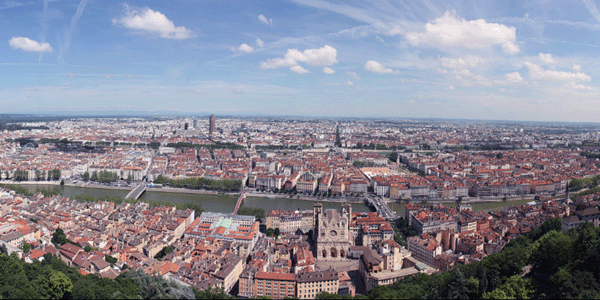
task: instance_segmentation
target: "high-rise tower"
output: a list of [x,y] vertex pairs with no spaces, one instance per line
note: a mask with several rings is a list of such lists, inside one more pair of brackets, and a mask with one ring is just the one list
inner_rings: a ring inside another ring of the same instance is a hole
[[213,113],[212,115],[211,113],[209,120],[209,134],[212,135],[216,130],[216,118]]

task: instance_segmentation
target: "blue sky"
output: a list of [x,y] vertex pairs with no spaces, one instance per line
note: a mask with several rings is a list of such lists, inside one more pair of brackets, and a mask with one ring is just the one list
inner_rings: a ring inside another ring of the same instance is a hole
[[0,103],[3,113],[16,113],[166,111],[176,113],[210,112],[215,114],[386,117],[446,118],[597,122],[600,109],[600,56],[600,13],[595,1],[384,1],[343,1],[309,0],[276,1],[172,0],[167,1],[57,0],[0,0],[0,70]]

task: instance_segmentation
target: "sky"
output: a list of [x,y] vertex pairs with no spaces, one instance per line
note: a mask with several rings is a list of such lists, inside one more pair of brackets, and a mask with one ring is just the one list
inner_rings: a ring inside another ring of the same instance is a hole
[[218,115],[291,115],[321,117],[432,118],[587,122],[598,122],[600,113],[600,12],[594,0],[488,1],[400,1],[372,0],[352,1],[312,0],[270,1],[187,0],[151,1],[71,0],[0,0],[0,112],[5,113],[53,113],[164,112],[178,114],[211,113]]

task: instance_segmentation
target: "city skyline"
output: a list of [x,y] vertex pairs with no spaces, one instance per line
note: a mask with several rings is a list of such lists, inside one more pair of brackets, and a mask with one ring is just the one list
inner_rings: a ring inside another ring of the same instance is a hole
[[595,53],[600,44],[594,33],[600,29],[600,15],[594,1],[568,2],[552,1],[511,3],[448,2],[444,4],[376,1],[363,3],[305,0],[254,3],[213,1],[177,1],[174,5],[153,1],[139,2],[55,1],[0,1],[0,12],[4,43],[0,48],[0,100],[6,113],[56,113],[163,112],[180,113],[209,112],[219,115],[295,115],[321,117],[422,118],[586,122],[595,122],[595,112],[600,108]]

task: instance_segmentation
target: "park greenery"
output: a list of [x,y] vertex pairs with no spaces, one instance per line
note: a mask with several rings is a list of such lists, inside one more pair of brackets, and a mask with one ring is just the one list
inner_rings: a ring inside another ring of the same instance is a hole
[[93,171],[90,175],[87,171],[82,175],[82,179],[87,182],[88,181],[93,181],[103,183],[109,183],[119,181],[120,177],[118,173],[103,170],[99,172],[95,171]]
[[587,157],[585,158],[591,159],[595,159],[600,158],[600,153],[592,153],[588,151],[584,151],[580,153],[580,156]]
[[170,179],[160,175],[154,180],[154,184],[159,184],[168,185],[172,187],[179,188],[197,189],[214,190],[228,192],[239,192],[241,188],[241,180],[213,180],[205,178],[196,178],[174,179]]
[[600,174],[592,177],[586,178],[584,178],[574,179],[569,182],[569,190],[572,191],[578,191],[582,189],[587,188],[591,189],[597,187],[600,182]]
[[238,210],[237,214],[240,215],[244,215],[253,216],[257,219],[262,219],[266,217],[266,213],[264,209],[262,208],[256,208],[248,207],[241,205]]

